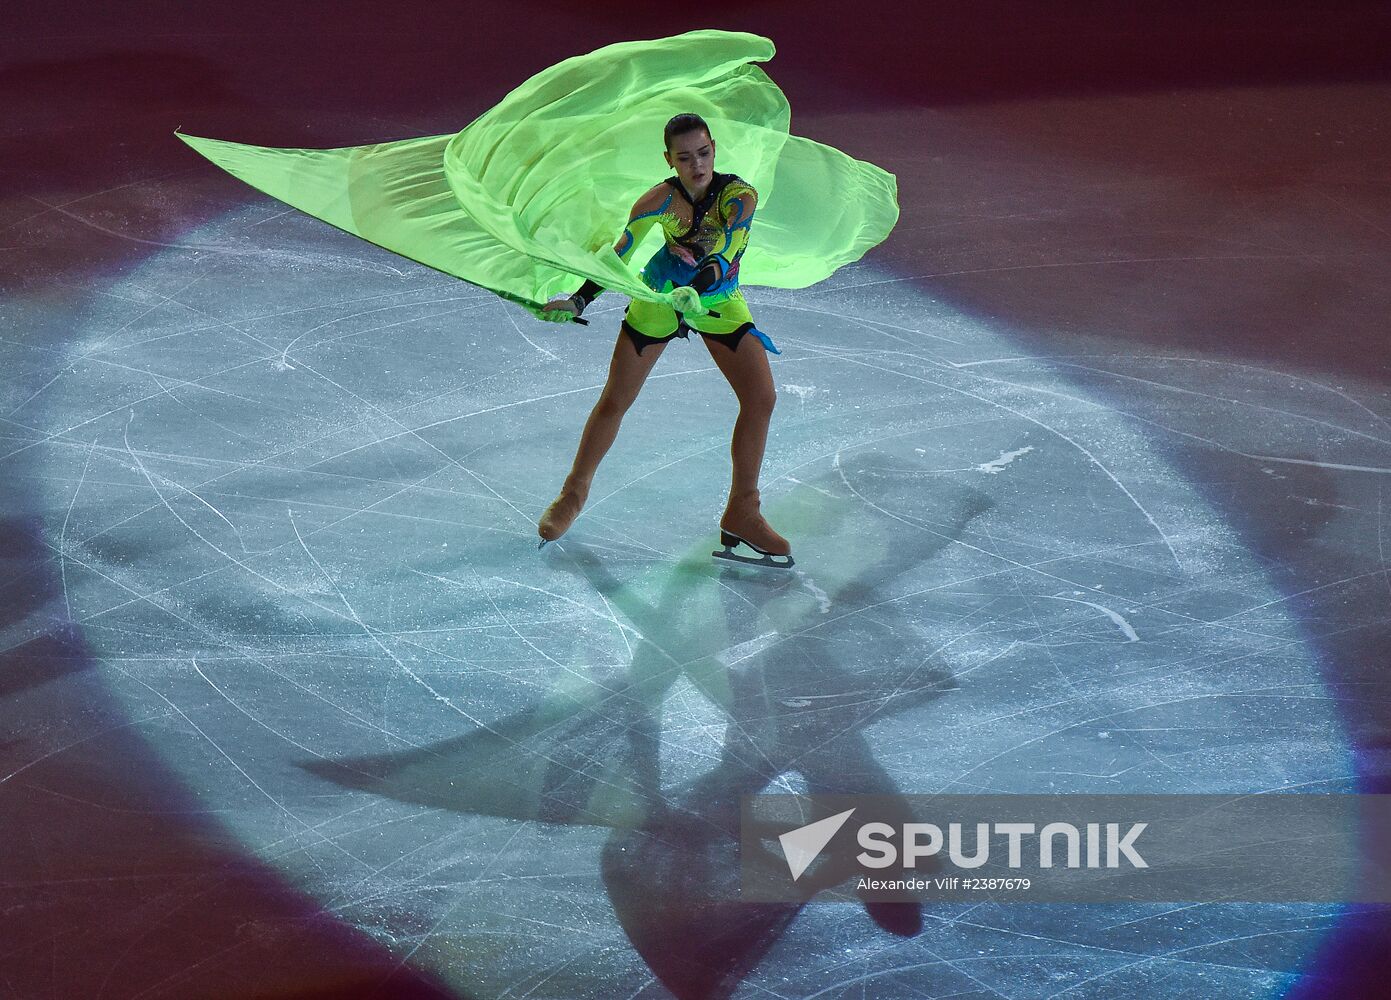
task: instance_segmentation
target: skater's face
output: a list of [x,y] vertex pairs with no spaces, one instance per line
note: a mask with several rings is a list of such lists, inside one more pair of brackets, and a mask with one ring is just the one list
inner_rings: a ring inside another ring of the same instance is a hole
[[696,130],[672,137],[671,143],[665,154],[668,164],[675,169],[679,178],[688,190],[694,193],[704,190],[709,183],[713,174],[715,151],[715,141],[703,130]]

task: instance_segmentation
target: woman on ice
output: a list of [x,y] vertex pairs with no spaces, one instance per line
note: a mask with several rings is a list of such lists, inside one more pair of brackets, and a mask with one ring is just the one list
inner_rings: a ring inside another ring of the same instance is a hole
[[[756,328],[739,285],[739,270],[757,203],[757,191],[738,176],[715,171],[716,144],[705,121],[697,114],[679,114],[666,123],[664,159],[677,172],[639,197],[614,251],[626,262],[651,226],[661,225],[665,242],[644,267],[640,278],[653,291],[672,293],[677,309],[660,302],[635,299],[627,307],[611,360],[607,382],[584,427],[572,466],[556,499],[537,524],[542,545],[564,535],[585,504],[597,467],[614,441],[621,422],[669,340],[698,331],[740,403],[731,442],[732,480],[727,505],[719,523],[726,556],[741,543],[759,555],[753,561],[783,567],[792,565],[790,545],[760,514],[758,483],[775,393],[767,352],[778,353],[771,340]],[[579,316],[603,288],[588,280],[576,293],[546,303],[543,318],[567,321]]]
[[[604,288],[630,297],[604,390],[585,426],[569,477],[537,527],[543,543],[561,536],[579,515],[600,462],[667,340],[699,332],[740,401],[732,442],[733,475],[728,505],[721,519],[722,558],[790,567],[790,546],[759,514],[759,474],[775,392],[766,353],[778,351],[754,325],[739,285],[806,289],[859,259],[888,236],[898,219],[896,179],[889,171],[790,132],[791,110],[785,95],[759,65],[776,52],[770,39],[750,33],[701,29],[666,38],[621,42],[557,63],[532,76],[459,132],[332,149],[265,147],[176,133],[183,142],[250,185],[336,227],[489,291],[542,319],[586,323],[577,315]],[[646,140],[665,121],[664,160],[677,173],[638,198],[616,247],[610,241],[631,197],[660,167]],[[742,176],[717,173],[711,126],[738,150]],[[662,226],[664,245],[639,274],[627,262],[654,224]],[[755,209],[760,217],[760,239],[747,244]],[[574,295],[546,300],[572,286],[577,276],[586,282]]]

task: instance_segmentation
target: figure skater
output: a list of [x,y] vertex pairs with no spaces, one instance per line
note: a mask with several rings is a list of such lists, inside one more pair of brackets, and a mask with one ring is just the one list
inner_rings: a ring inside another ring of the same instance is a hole
[[[539,520],[540,546],[563,536],[585,505],[595,472],[616,437],[621,422],[669,340],[696,330],[736,395],[740,407],[731,441],[732,479],[727,505],[720,521],[722,551],[715,556],[785,569],[793,564],[790,545],[760,514],[759,476],[776,395],[767,353],[780,353],[769,338],[756,328],[739,285],[739,265],[747,243],[758,196],[753,187],[736,175],[715,171],[716,144],[705,121],[697,114],[679,114],[664,126],[665,160],[677,172],[639,197],[614,251],[626,262],[652,225],[661,225],[665,242],[641,272],[642,281],[655,291],[673,293],[676,306],[636,299],[628,304],[613,353],[606,384],[584,427],[572,466],[559,494]],[[572,322],[603,289],[591,280],[573,294],[551,300],[542,308],[543,319]],[[735,551],[741,543],[758,555],[750,558]]]

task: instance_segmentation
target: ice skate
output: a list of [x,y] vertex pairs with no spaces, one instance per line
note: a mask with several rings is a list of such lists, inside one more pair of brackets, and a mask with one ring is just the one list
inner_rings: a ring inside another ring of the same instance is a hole
[[[713,558],[783,569],[791,568],[794,564],[789,543],[772,528],[759,512],[759,495],[757,491],[748,491],[736,496],[732,495],[720,523],[721,532],[720,541],[723,549],[712,552]],[[758,555],[750,556],[736,551],[741,544]]]
[[543,514],[538,523],[538,533],[541,539],[538,545],[538,550],[546,544],[559,538],[569,529],[580,512],[587,498],[590,484],[567,477],[560,493]]

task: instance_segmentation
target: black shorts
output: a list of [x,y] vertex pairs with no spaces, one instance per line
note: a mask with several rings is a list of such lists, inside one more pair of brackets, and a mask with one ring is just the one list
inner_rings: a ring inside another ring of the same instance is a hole
[[[692,328],[679,321],[676,329],[663,337],[652,337],[640,332],[630,325],[625,319],[621,323],[621,328],[631,341],[636,351],[640,355],[645,347],[654,344],[664,344],[677,337],[688,340]],[[708,342],[718,342],[731,351],[735,351],[743,337],[754,328],[754,323],[750,322],[741,325],[728,334],[712,334],[696,331]]]

